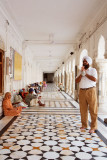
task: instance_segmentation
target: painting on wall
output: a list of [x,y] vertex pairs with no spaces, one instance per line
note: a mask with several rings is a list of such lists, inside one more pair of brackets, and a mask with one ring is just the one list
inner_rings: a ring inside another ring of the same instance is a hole
[[21,80],[22,78],[22,56],[18,53],[15,51],[14,56],[14,80]]
[[10,53],[9,66],[9,74],[11,78],[14,78],[14,55],[15,51],[11,46],[10,49]]

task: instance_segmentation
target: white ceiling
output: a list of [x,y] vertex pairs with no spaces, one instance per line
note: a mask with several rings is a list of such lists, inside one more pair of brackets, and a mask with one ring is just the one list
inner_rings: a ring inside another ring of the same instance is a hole
[[66,55],[73,51],[73,47],[81,33],[84,28],[89,23],[88,20],[89,19],[94,15],[103,2],[103,0],[1,0],[3,5],[11,17],[24,38],[26,44],[29,45],[32,51],[32,54],[34,54],[35,59],[40,65],[41,69],[45,72],[53,72],[60,66]]

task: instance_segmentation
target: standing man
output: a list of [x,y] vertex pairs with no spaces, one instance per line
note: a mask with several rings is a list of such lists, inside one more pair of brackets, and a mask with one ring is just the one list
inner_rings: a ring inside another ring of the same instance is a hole
[[84,58],[83,56],[83,65],[79,74],[76,78],[76,83],[79,83],[79,89],[80,87],[79,94],[79,101],[80,105],[81,121],[82,125],[81,129],[84,129],[88,127],[88,109],[89,107],[89,111],[91,116],[91,129],[89,131],[90,133],[94,133],[97,128],[97,99],[96,88],[97,72],[95,68],[90,67],[91,63],[92,65],[92,60],[89,56],[85,56]]

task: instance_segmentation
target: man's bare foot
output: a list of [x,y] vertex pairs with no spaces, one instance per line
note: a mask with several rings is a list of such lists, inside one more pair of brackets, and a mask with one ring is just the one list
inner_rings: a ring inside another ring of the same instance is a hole
[[94,129],[90,129],[89,132],[90,133],[95,133],[95,130]]
[[80,126],[81,131],[82,129],[86,129],[87,128],[81,127]]

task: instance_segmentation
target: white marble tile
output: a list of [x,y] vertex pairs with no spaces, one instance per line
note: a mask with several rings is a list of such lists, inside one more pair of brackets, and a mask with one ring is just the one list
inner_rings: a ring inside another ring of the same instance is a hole
[[61,143],[70,143],[70,141],[66,139],[62,139],[57,142]]
[[54,151],[61,151],[62,149],[62,148],[57,146],[53,146],[52,149]]
[[12,150],[17,151],[21,148],[20,145],[15,145],[13,146],[12,146],[8,149]]
[[0,152],[0,154],[7,154],[11,153],[9,149],[1,149]]
[[49,151],[50,149],[50,147],[48,146],[42,146],[41,145],[40,150],[45,151]]
[[68,140],[73,140],[74,142],[75,138],[73,137],[67,137]]
[[85,145],[85,143],[80,141],[75,141],[71,142],[71,144],[77,146],[81,146]]
[[57,142],[56,141],[48,140],[50,141],[45,141],[44,144],[47,144],[45,145],[49,146],[57,145]]
[[94,157],[95,160],[107,160],[107,158],[106,157],[102,157],[98,156],[100,157]]
[[103,142],[99,142],[98,144],[104,147],[106,147],[106,144]]
[[22,140],[26,137],[24,136],[17,136],[16,139],[18,139]]
[[93,150],[92,155],[99,156],[106,156],[106,154],[99,151],[94,151]]
[[69,147],[70,150],[75,152],[79,152],[80,150],[80,148],[78,147]]
[[98,137],[93,137],[90,139],[100,142],[102,140]]
[[107,153],[107,146],[106,148],[104,147],[99,147],[99,151],[101,151],[105,153]]
[[76,157],[82,160],[90,160],[92,157],[89,153],[79,152],[80,153],[76,153]]
[[85,138],[81,137],[77,137],[76,139],[82,141],[80,140],[85,140]]
[[19,159],[25,157],[26,157],[27,153],[22,151],[15,151],[17,152],[12,152],[10,155],[11,158],[15,159]]
[[30,144],[34,147],[40,147],[44,144],[42,143],[32,143]]
[[85,140],[86,143],[96,143],[96,141],[92,140]]
[[63,150],[59,153],[62,155],[66,155],[67,156],[75,154],[71,151],[69,150],[68,150]]
[[31,132],[22,132],[23,137],[24,136],[29,136],[34,134]]
[[45,140],[50,140],[50,137],[48,136],[43,136],[42,139]]
[[5,147],[9,147],[14,145],[14,142],[6,142],[8,143],[3,143],[4,148]]
[[57,136],[52,136],[51,140],[52,139],[53,140],[57,140],[61,139]]
[[61,147],[66,148],[67,148],[71,146],[71,144],[68,144],[62,143],[58,145]]
[[42,151],[41,151],[37,149],[34,149],[30,151],[27,153],[37,155],[38,154],[42,154]]
[[75,157],[73,156],[61,156],[61,159],[64,160],[75,160]]
[[100,146],[97,144],[86,144],[88,147],[93,148],[98,148]]
[[14,138],[9,138],[11,139],[6,139],[7,142],[14,142],[18,141]]
[[43,142],[43,140],[41,139],[35,139],[31,142],[40,143],[38,142]]
[[10,136],[2,136],[1,139],[6,139],[10,138]]
[[54,156],[54,159],[59,158],[59,154],[55,152],[47,152],[43,154],[43,157],[49,159],[53,159]]
[[49,132],[44,134],[47,136],[55,136],[56,134],[57,133]]
[[82,150],[85,152],[89,152],[93,151],[92,148],[88,147],[81,147],[81,151]]
[[30,155],[32,156],[27,156],[27,159],[30,160],[39,160],[43,157],[42,156],[34,155]]
[[0,160],[4,160],[8,158],[8,156],[4,155],[0,155]]
[[22,147],[23,152],[24,151],[28,151],[33,149],[33,147],[32,146],[28,146],[26,145]]
[[68,133],[69,136],[74,137],[78,137],[79,135],[79,133]]
[[42,134],[35,134],[32,136],[37,137],[42,137],[44,135]]
[[30,144],[30,141],[28,140],[21,140],[16,143],[20,145],[25,145]]

